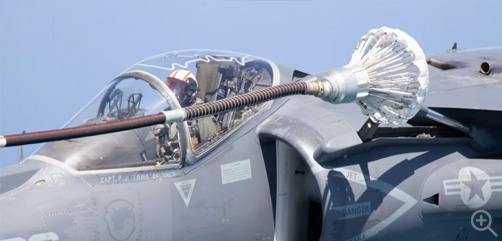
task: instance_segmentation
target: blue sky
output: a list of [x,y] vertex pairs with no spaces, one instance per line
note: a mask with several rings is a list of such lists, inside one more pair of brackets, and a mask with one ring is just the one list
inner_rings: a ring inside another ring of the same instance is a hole
[[[502,1],[337,1],[326,0],[282,1],[215,0],[211,1],[109,0],[22,0],[0,0],[0,135],[18,134],[24,130],[31,132],[59,128],[89,101],[111,80],[134,63],[153,55],[179,49],[220,49],[260,56],[306,72],[315,72],[342,66],[349,62],[351,53],[359,38],[373,28],[384,26],[401,29],[416,39],[426,53],[442,52],[458,41],[459,48],[502,46],[502,32],[499,26],[502,21]],[[0,149],[0,166],[18,163],[19,147]],[[24,151],[27,157],[39,145],[26,145]]]

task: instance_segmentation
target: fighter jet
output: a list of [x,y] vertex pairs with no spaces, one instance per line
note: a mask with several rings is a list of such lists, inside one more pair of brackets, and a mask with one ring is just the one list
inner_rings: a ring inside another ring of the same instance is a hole
[[425,56],[415,40],[402,31],[384,27],[372,30],[361,38],[348,65],[319,73],[306,73],[256,56],[220,51],[189,50],[165,53],[138,62],[113,80],[62,129],[0,137],[0,146],[14,146],[48,142],[17,165],[2,167],[0,174],[0,241],[113,240],[341,240],[499,240],[502,233],[502,48],[463,50],[455,46],[444,53]]

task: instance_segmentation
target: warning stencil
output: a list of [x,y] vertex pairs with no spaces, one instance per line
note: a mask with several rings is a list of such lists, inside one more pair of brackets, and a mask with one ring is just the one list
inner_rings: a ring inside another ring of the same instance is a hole
[[249,158],[248,160],[239,161],[222,165],[221,166],[222,184],[226,184],[240,181],[244,180],[249,179],[252,177],[250,162]]

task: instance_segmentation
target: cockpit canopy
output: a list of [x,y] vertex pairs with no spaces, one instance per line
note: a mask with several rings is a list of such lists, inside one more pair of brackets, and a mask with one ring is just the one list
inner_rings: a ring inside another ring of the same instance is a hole
[[[72,119],[64,127],[74,127],[115,122],[155,114],[162,111],[185,107],[184,105],[197,104],[223,99],[237,95],[266,88],[279,82],[277,67],[270,61],[246,55],[226,52],[204,51],[178,51],[159,55],[137,63],[115,79]],[[159,125],[97,136],[59,141],[45,144],[35,153],[56,159],[78,170],[88,170],[107,169],[153,165],[170,165],[193,164],[201,156],[210,150],[258,113],[266,104],[262,104],[217,115],[186,122],[167,125]],[[191,102],[185,102],[186,98],[191,98]]]

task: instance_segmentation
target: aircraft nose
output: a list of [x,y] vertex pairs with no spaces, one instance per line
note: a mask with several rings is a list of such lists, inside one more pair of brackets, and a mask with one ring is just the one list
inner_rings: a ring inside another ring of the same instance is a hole
[[32,158],[16,166],[2,169],[1,179],[2,189],[0,196],[0,241],[42,240],[46,241],[59,240],[97,240],[99,233],[97,226],[97,218],[93,206],[93,195],[90,186],[66,170]]

